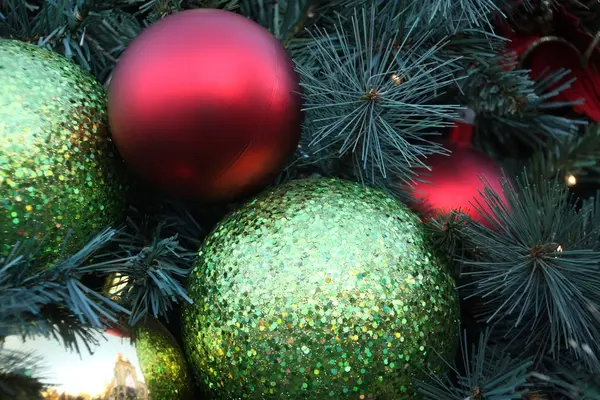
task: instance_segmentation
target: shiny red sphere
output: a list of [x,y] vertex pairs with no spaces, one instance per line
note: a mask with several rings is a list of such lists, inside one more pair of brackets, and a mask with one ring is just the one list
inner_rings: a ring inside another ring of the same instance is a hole
[[265,28],[237,14],[221,10],[199,9],[176,13],[157,22],[137,37],[125,51],[114,70],[109,89],[109,119],[114,141],[126,163],[146,180],[172,194],[207,201],[224,201],[248,194],[266,184],[281,171],[295,150],[300,137],[302,118],[299,78],[285,49]]
[[502,172],[500,167],[486,155],[469,145],[449,143],[443,143],[444,147],[453,152],[449,155],[435,155],[427,158],[424,163],[431,168],[430,172],[421,178],[427,182],[419,182],[413,185],[412,198],[418,200],[411,205],[416,211],[427,217],[448,213],[453,210],[460,210],[476,221],[487,224],[474,205],[483,210],[490,211],[489,207],[480,194],[484,189],[486,179],[488,186],[497,193],[506,205],[506,200],[502,190]]

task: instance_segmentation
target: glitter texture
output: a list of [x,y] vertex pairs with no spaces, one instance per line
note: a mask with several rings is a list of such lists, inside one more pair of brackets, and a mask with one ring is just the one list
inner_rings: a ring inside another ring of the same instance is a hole
[[45,246],[40,257],[59,252],[68,229],[72,230],[71,243],[86,239],[94,230],[104,228],[113,223],[123,209],[123,187],[117,178],[123,176],[117,170],[120,161],[107,132],[106,98],[102,88],[90,75],[64,57],[43,48],[17,41],[0,39],[0,151],[0,255],[6,255],[15,243],[29,237],[45,238]]
[[152,400],[193,400],[193,391],[184,357],[176,341],[163,325],[153,320],[145,323],[136,329],[136,349],[142,372]]
[[405,206],[381,192],[340,180],[311,179],[294,181],[267,192],[221,222],[205,241],[189,281],[189,292],[195,303],[183,308],[183,338],[186,352],[195,369],[199,383],[215,399],[362,399],[397,400],[415,397],[414,377],[424,378],[427,370],[439,371],[445,367],[439,356],[453,356],[457,343],[459,313],[454,281],[444,267],[426,246],[421,223]]

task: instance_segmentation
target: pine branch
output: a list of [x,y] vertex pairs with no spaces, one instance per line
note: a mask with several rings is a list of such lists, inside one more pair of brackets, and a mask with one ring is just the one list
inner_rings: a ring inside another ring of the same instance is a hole
[[118,299],[118,303],[131,310],[128,325],[133,326],[150,313],[156,318],[161,317],[168,318],[167,314],[180,299],[192,303],[182,282],[186,279],[192,267],[200,244],[201,228],[187,211],[175,204],[168,204],[170,210],[166,213],[159,213],[152,218],[145,216],[139,216],[138,222],[129,217],[130,233],[124,234],[116,240],[120,249],[119,253],[125,262],[120,264],[118,270],[109,266],[103,269],[96,269],[95,272],[110,274],[113,279],[108,289],[112,297]]
[[305,26],[315,18],[316,6],[321,0],[264,0],[260,1],[248,0],[240,0],[240,13],[250,18],[265,27],[278,39],[286,46],[289,45],[290,41],[303,32]]
[[44,377],[37,376],[43,369],[41,365],[41,358],[32,353],[27,353],[20,351],[16,351],[2,348],[2,344],[0,344],[0,399],[28,400],[42,400],[41,392],[46,386]]
[[457,79],[457,85],[459,89],[468,82],[463,81],[468,74],[472,74],[472,66],[478,64],[484,60],[491,64],[506,42],[505,39],[495,34],[483,30],[466,27],[458,15],[455,22],[450,25],[444,25],[441,21],[435,27],[429,28],[434,31],[434,37],[441,41],[443,37],[448,37],[448,44],[440,52],[442,58],[448,60],[458,60],[461,66],[459,73],[461,79]]
[[305,95],[305,110],[311,123],[305,128],[314,128],[304,133],[310,139],[306,150],[314,155],[334,158],[355,157],[355,167],[364,172],[364,182],[372,183],[378,178],[393,175],[399,180],[409,180],[413,174],[411,168],[423,165],[422,155],[445,152],[441,146],[428,139],[437,134],[431,131],[448,125],[458,107],[430,104],[431,99],[442,93],[443,88],[453,81],[449,72],[438,72],[443,67],[428,60],[443,44],[438,44],[420,56],[416,56],[416,50],[425,43],[426,37],[413,38],[409,45],[409,38],[405,36],[399,44],[393,40],[398,37],[399,31],[390,21],[376,20],[374,10],[363,10],[352,17],[353,32],[345,32],[341,19],[335,33],[331,36],[321,29],[314,29],[314,50],[319,67],[315,70],[311,66],[297,65]]
[[192,8],[209,7],[232,10],[237,8],[238,0],[55,0],[26,1],[18,0],[7,0],[0,3],[0,34],[43,46],[64,55],[95,75],[103,83],[109,76],[121,54],[135,37],[141,33],[145,26],[174,12]]
[[[119,302],[132,310],[129,325],[134,325],[150,312],[156,318],[167,315],[179,298],[185,300],[190,304],[194,302],[189,297],[181,281],[188,276],[191,264],[196,254],[180,246],[177,236],[162,239],[156,238],[134,256],[126,263],[122,265],[118,274],[119,279],[115,281],[115,286],[119,288],[111,294],[119,298]],[[130,236],[121,246],[128,254],[134,254],[139,250],[138,246],[133,244],[134,238]]]
[[117,235],[117,231],[109,229],[100,234],[84,246],[77,253],[62,258],[50,266],[40,269],[34,261],[39,244],[32,240],[17,244],[9,256],[0,262],[0,337],[15,334],[27,336],[38,334],[59,336],[63,338],[65,345],[78,351],[76,337],[90,339],[94,329],[102,328],[101,318],[116,322],[116,313],[129,313],[126,309],[89,288],[82,281],[86,272],[99,268],[116,268],[122,260],[115,259],[101,263],[90,263],[91,258],[99,251],[107,246]]
[[588,198],[587,206],[591,211],[592,221],[592,225],[596,226],[600,225],[600,191],[598,191],[595,196],[589,199]]
[[460,276],[460,268],[462,264],[455,262],[465,257],[465,245],[467,238],[463,237],[465,226],[469,223],[470,219],[468,215],[458,210],[452,210],[451,212],[437,215],[435,217],[429,218],[425,221],[425,227],[432,242],[432,247],[438,250],[439,254],[446,258],[449,263],[458,265],[454,272],[456,277]]
[[566,369],[559,377],[552,380],[551,381],[556,389],[564,396],[563,399],[582,400],[600,400],[600,372],[593,374],[574,373]]
[[[586,225],[583,232],[587,232],[586,237],[587,241],[586,246],[590,248],[600,249],[600,198],[600,189],[596,194],[583,201],[582,208],[582,212],[586,212],[588,216]],[[596,314],[596,319],[600,320],[600,310],[595,309],[593,310]]]
[[414,1],[412,11],[415,18],[423,19],[430,22],[441,19],[448,19],[454,15],[461,14],[463,19],[472,27],[483,27],[490,31],[494,31],[491,21],[492,17],[503,15],[502,8],[506,6],[509,1],[505,0],[432,0],[424,7],[422,2]]
[[0,37],[12,38],[22,36],[33,37],[32,27],[30,26],[29,13],[37,9],[36,5],[32,5],[25,1],[15,0],[6,0],[2,3],[0,3]]
[[476,204],[479,212],[489,223],[489,227],[474,223],[468,224],[464,231],[470,242],[482,256],[463,261],[474,271],[463,274],[472,281],[466,286],[474,289],[474,296],[480,297],[484,308],[482,315],[487,323],[498,324],[507,330],[506,336],[519,343],[524,351],[538,352],[538,356],[550,355],[556,358],[570,343],[598,347],[597,339],[600,335],[600,324],[593,311],[600,305],[600,267],[597,261],[600,256],[600,249],[590,242],[590,235],[597,238],[599,226],[589,226],[590,209],[577,210],[566,188],[555,180],[542,182],[537,186],[531,184],[526,176],[516,181],[514,186],[505,181],[503,188],[507,203],[503,204],[498,195],[487,187],[483,196],[490,210],[486,210],[480,203]]
[[[473,59],[493,57],[500,51],[506,40],[494,33],[489,24],[478,18],[476,25],[472,24],[468,14],[462,9],[463,1],[447,2],[448,8],[445,13],[435,12],[431,18],[424,16],[431,9],[441,10],[430,2],[425,3],[411,0],[396,1],[377,1],[375,20],[398,26],[400,35],[396,40],[397,44],[402,44],[404,35],[410,38],[424,38],[423,44],[417,48],[411,48],[415,55],[427,57],[430,62],[439,64],[440,70],[458,75],[453,79],[458,81],[463,77],[463,72]],[[354,9],[364,7],[364,1],[342,0],[329,2],[319,10],[319,16],[318,23],[333,32],[342,20],[343,27],[352,29],[352,18],[354,14]],[[438,47],[440,43],[448,43],[431,54],[428,49]],[[338,16],[337,19],[330,18],[329,14]],[[405,44],[411,43],[409,39]]]
[[[455,103],[462,104],[474,109],[479,116],[478,127],[480,144],[488,147],[485,141],[496,140],[509,147],[516,139],[533,147],[544,144],[546,138],[560,139],[572,136],[583,122],[552,115],[548,111],[558,110],[571,106],[576,103],[559,103],[552,100],[555,95],[570,86],[574,79],[567,79],[569,71],[556,71],[547,74],[536,81],[531,80],[528,71],[515,69],[517,64],[505,55],[501,55],[506,39],[494,34],[492,28],[486,25],[476,28],[462,10],[462,2],[454,2],[455,6],[445,18],[441,17],[426,23],[417,9],[402,9],[403,15],[395,17],[394,24],[405,25],[405,32],[410,32],[412,37],[426,38],[424,47],[412,49],[416,54],[421,55],[420,51],[426,51],[442,42],[446,44],[428,56],[428,60],[438,66],[440,72],[449,73],[456,88],[453,99]],[[383,20],[391,13],[392,1],[381,3],[379,11],[382,15],[375,18]],[[427,9],[418,2],[419,9]],[[445,101],[438,97],[437,102]],[[446,102],[453,102],[449,98]]]
[[135,0],[136,3],[140,3],[139,8],[139,13],[143,14],[148,24],[152,23],[168,16],[176,12],[188,9],[205,8],[232,10],[236,10],[239,6],[239,0]]
[[483,140],[494,139],[509,147],[516,139],[532,147],[537,147],[545,144],[544,138],[559,140],[571,137],[577,132],[578,126],[586,124],[585,122],[552,115],[550,111],[574,105],[575,103],[552,102],[552,98],[570,86],[574,79],[564,80],[570,72],[562,70],[549,74],[535,81],[531,80],[527,70],[515,69],[515,63],[504,56],[498,56],[491,58],[480,58],[467,69],[467,77],[459,82],[460,92],[459,101],[473,109],[478,115],[478,132]]
[[[89,55],[85,62],[75,59],[73,60],[84,67],[89,69],[97,78],[101,82],[105,82],[110,76],[121,54],[128,46],[144,29],[144,25],[137,20],[134,15],[123,11],[116,8],[106,10],[100,10],[90,11],[85,19],[84,28],[84,34],[79,42],[82,46],[82,50],[76,54],[84,53]],[[61,52],[62,48],[54,48],[55,51]]]
[[534,154],[529,161],[527,169],[530,179],[551,179],[557,176],[565,177],[565,183],[568,176],[576,181],[567,182],[571,186],[577,183],[600,183],[600,138],[600,127],[597,123],[587,126],[583,135],[578,134],[569,136],[560,141],[549,140],[546,146]]
[[[484,27],[488,30],[493,30],[491,22],[492,17],[503,14],[503,9],[510,2],[506,0],[429,0],[426,2],[415,0],[404,0],[400,2],[405,13],[411,15],[414,20],[421,20],[423,24],[428,24],[433,25],[442,21],[449,21],[460,15],[460,18],[465,21],[465,27],[469,28],[480,27]],[[364,0],[334,0],[329,2],[328,8],[344,13],[354,9],[363,7],[365,3]],[[381,13],[389,13],[392,8],[392,3],[398,3],[398,1],[388,0],[375,0],[374,2]]]
[[564,360],[559,363],[551,359],[543,373],[537,373],[534,375],[538,381],[551,388],[553,392],[558,394],[560,400],[600,400],[600,363],[596,355],[591,353],[591,349],[587,348],[582,353],[583,359],[577,360],[572,359]]
[[463,354],[464,366],[464,375],[455,370],[458,375],[457,385],[453,384],[448,378],[431,375],[431,382],[418,382],[418,389],[426,400],[504,400],[525,398],[531,385],[527,382],[531,374],[529,370],[532,365],[532,361],[524,361],[516,359],[494,347],[489,346],[490,335],[488,331],[481,334],[477,346],[473,344],[470,353],[468,349],[466,334],[461,342],[461,350]]
[[[37,250],[42,244],[33,240],[18,244],[8,258],[0,261],[0,336],[18,334],[26,336],[43,335],[62,339],[66,347],[80,352],[77,342],[78,336],[87,345],[95,343],[94,334],[108,324],[118,324],[122,315],[128,315],[131,326],[151,312],[155,317],[166,317],[166,313],[181,299],[191,302],[180,280],[187,278],[199,244],[199,227],[187,211],[176,209],[167,215],[161,213],[155,217],[162,222],[149,238],[147,227],[133,224],[131,232],[120,232],[108,229],[83,246],[81,250],[72,255],[65,255],[52,265],[40,270],[37,266],[36,257]],[[123,277],[122,287],[115,293],[100,293],[85,285],[82,278],[90,274],[100,274]],[[183,243],[192,250],[185,249],[175,234],[163,238],[166,229],[181,233]]]
[[5,17],[0,19],[0,32],[9,32],[11,37],[43,46],[64,55],[95,75],[101,81],[107,79],[121,53],[134,38],[142,31],[143,27],[131,13],[122,10],[132,5],[130,0],[60,0],[56,1],[44,0],[26,3],[20,0],[6,0],[0,7]]

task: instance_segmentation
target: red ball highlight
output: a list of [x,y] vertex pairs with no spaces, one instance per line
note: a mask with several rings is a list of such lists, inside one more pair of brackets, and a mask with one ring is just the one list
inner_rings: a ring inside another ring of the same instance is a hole
[[500,167],[486,155],[470,145],[449,143],[443,143],[444,147],[453,152],[451,155],[435,155],[427,158],[425,162],[431,169],[430,173],[422,178],[427,182],[419,182],[413,185],[412,197],[416,200],[411,206],[418,212],[426,217],[433,217],[456,210],[460,210],[476,221],[487,224],[474,205],[483,210],[490,211],[489,207],[480,194],[484,189],[486,184],[497,193],[506,205],[506,200],[502,190],[502,172]]

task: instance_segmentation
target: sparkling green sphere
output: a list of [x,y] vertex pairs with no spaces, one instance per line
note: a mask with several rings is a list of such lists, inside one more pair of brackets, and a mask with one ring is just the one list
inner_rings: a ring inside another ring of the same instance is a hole
[[139,362],[151,400],[190,400],[194,399],[191,381],[183,354],[175,339],[163,325],[156,321],[150,320],[137,327],[135,344]]
[[120,160],[108,135],[105,93],[99,83],[90,75],[64,57],[43,48],[17,41],[0,39],[0,257],[9,253],[15,243],[30,237],[44,238],[44,248],[40,257],[56,255],[60,250],[68,230],[71,230],[71,243],[85,240],[96,230],[112,225],[123,210],[123,187],[119,180],[123,174],[118,171]]
[[422,223],[405,206],[381,192],[348,182],[330,179],[297,180],[268,191],[227,218],[206,238],[189,281],[189,292],[194,304],[183,309],[183,337],[186,353],[206,391],[215,399],[362,399],[395,400],[415,397],[414,378],[425,378],[428,370],[439,371],[445,366],[440,356],[453,356],[457,344],[459,309],[453,278],[425,244]]

